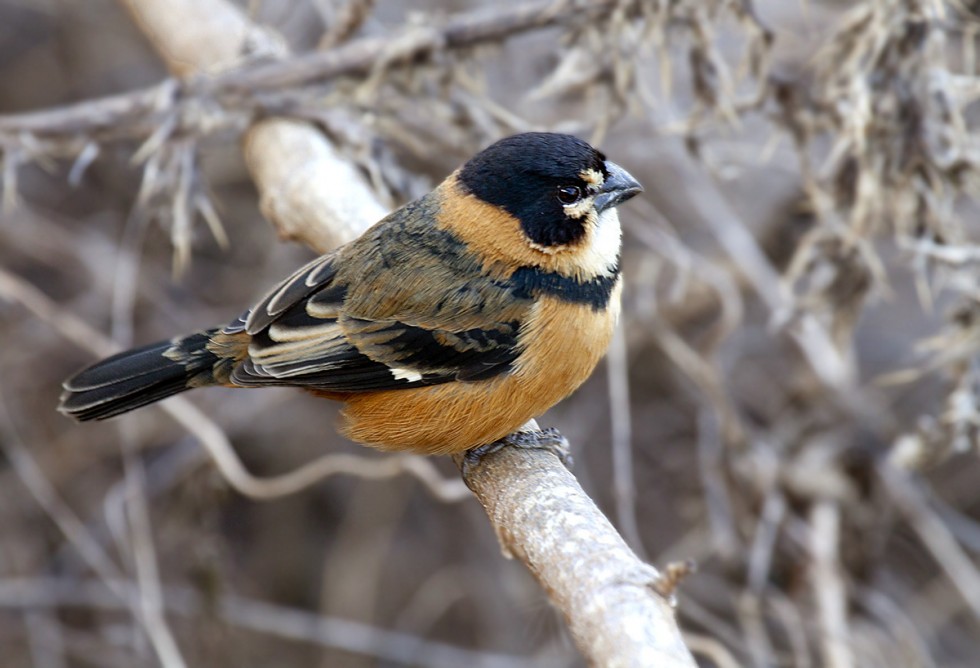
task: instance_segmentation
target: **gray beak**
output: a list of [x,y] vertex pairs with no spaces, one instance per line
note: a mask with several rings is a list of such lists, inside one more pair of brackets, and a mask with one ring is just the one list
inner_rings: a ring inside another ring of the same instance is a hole
[[641,184],[623,168],[609,160],[604,163],[609,174],[594,201],[596,212],[601,213],[606,210],[615,207],[643,191]]

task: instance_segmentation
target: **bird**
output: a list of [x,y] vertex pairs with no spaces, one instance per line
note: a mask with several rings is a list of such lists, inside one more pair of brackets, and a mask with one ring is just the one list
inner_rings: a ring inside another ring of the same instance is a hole
[[122,352],[86,368],[64,381],[59,411],[79,421],[107,419],[190,389],[216,385],[240,388],[294,386],[343,403],[341,432],[351,440],[381,449],[432,455],[461,453],[496,444],[573,392],[587,379],[605,353],[619,317],[621,298],[621,229],[616,207],[642,191],[639,181],[588,143],[567,133],[529,132],[500,139],[475,155],[430,192],[392,212],[354,240],[302,266],[231,323]]

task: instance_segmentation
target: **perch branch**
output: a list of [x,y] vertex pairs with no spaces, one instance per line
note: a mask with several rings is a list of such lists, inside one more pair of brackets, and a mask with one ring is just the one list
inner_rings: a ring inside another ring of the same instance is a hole
[[573,639],[591,666],[689,668],[696,665],[679,632],[670,603],[656,590],[663,577],[656,569],[640,560],[556,456],[540,450],[505,448],[484,458],[479,466],[469,469],[466,481],[484,507],[506,555],[517,558],[526,565],[567,620]]

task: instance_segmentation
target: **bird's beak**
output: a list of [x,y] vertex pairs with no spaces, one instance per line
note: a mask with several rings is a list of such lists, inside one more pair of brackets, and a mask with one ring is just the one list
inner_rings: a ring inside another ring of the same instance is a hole
[[623,168],[610,161],[606,161],[605,165],[608,175],[599,193],[595,198],[594,205],[597,212],[601,213],[606,210],[615,207],[643,191],[641,184]]

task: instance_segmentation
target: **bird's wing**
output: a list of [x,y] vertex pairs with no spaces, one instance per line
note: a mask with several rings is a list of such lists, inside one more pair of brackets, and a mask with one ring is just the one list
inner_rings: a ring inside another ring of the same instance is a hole
[[231,381],[237,385],[297,385],[335,392],[357,392],[416,387],[458,380],[468,381],[485,379],[507,371],[520,353],[518,330],[531,301],[513,296],[508,285],[483,277],[478,268],[445,261],[445,248],[441,248],[442,259],[430,256],[434,249],[414,238],[410,263],[389,261],[380,250],[368,253],[368,259],[358,264],[358,276],[348,276],[342,271],[345,260],[335,254],[322,257],[299,270],[224,331],[229,334],[246,331],[251,338],[247,357],[232,370]]

